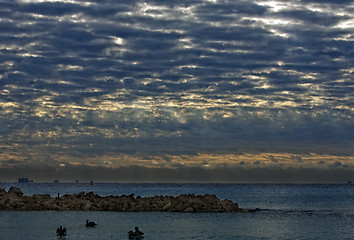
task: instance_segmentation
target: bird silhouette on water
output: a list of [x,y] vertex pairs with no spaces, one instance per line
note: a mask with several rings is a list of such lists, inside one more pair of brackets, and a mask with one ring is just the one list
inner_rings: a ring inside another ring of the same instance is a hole
[[92,221],[86,220],[86,225],[84,226],[89,227],[95,227],[97,224],[96,223]]
[[144,238],[143,234],[144,236],[144,232],[140,231],[138,227],[135,227],[135,231],[133,232],[131,229],[128,233],[129,240],[130,239],[142,239]]
[[61,238],[67,235],[67,231],[65,227],[64,229],[61,225],[58,229],[57,227],[56,233],[58,237],[59,236]]

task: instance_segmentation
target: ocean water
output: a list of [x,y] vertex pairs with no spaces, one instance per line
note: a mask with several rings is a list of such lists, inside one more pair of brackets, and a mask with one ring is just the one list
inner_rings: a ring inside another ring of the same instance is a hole
[[[347,184],[337,185],[259,184],[132,184],[98,183],[91,186],[86,183],[30,183],[26,184],[12,183],[0,183],[0,187],[8,190],[10,186],[20,187],[26,195],[50,193],[54,198],[58,194],[85,192],[93,192],[102,196],[129,194],[133,193],[137,196],[171,195],[175,196],[186,193],[203,194],[214,194],[221,199],[229,199],[238,203],[241,208],[250,209],[260,208],[260,211],[249,213],[177,213],[155,212],[125,212],[41,211],[0,211],[0,240],[6,240],[59,239],[55,234],[56,229],[61,225],[67,228],[68,236],[64,239],[78,240],[103,239],[128,239],[127,232],[137,226],[145,233],[145,240],[216,239],[243,239],[247,240],[266,239],[354,239],[354,185]],[[98,224],[95,228],[87,229],[85,225],[86,219],[93,220]]]

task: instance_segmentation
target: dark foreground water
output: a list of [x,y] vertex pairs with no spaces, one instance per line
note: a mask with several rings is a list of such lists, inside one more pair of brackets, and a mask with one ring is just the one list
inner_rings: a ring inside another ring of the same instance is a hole
[[[252,213],[176,213],[154,212],[145,213],[99,212],[59,212],[55,211],[33,212],[0,211],[0,239],[28,240],[35,239],[57,239],[55,231],[61,224],[69,230],[66,239],[76,240],[83,239],[128,239],[127,232],[137,226],[145,233],[145,240],[207,239],[354,239],[354,185],[345,184],[341,185],[283,185],[261,184],[96,184],[92,187],[87,184],[78,184],[56,183],[44,184],[39,183],[19,184],[0,183],[0,187],[7,189],[11,186],[16,186],[21,188],[26,196],[36,193],[49,193],[53,196],[57,196],[58,191],[61,195],[68,193],[88,192],[92,191],[102,196],[128,194],[133,193],[137,196],[171,195],[176,196],[183,193],[206,194],[215,194],[221,199],[226,198],[238,203],[241,208],[252,209],[260,207],[260,211]],[[99,224],[95,228],[89,229],[84,227],[86,218]]]

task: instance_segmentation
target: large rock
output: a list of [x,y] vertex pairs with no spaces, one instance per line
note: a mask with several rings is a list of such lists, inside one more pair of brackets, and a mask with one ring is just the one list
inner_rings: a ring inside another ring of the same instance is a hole
[[169,202],[164,205],[162,209],[163,211],[167,211],[171,206],[172,204],[170,200]]
[[5,196],[7,193],[5,189],[1,188],[0,189],[0,197],[3,196]]
[[12,187],[14,186],[10,187],[9,191],[8,189],[8,194],[14,194],[19,196],[23,196],[23,193],[21,189],[16,187]]
[[50,194],[34,194],[33,197],[35,199],[51,199],[51,198]]

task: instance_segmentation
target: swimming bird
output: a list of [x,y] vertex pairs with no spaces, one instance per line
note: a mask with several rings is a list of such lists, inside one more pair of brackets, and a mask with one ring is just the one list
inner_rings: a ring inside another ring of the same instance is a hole
[[135,227],[135,231],[134,232],[130,230],[128,233],[129,240],[130,239],[134,240],[137,239],[135,240],[139,239],[143,239],[144,237],[143,235],[145,234],[141,231],[140,231],[138,227]]
[[67,231],[65,227],[64,229],[61,225],[56,231],[58,237],[59,236],[61,238],[67,235]]
[[97,224],[94,222],[90,221],[90,223],[87,219],[86,221],[86,227],[95,227]]

